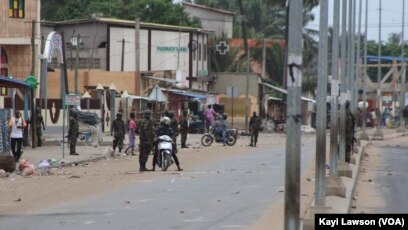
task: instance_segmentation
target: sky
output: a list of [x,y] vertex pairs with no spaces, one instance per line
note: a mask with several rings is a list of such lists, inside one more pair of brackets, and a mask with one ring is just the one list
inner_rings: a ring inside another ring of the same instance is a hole
[[[382,10],[381,15],[381,41],[386,42],[388,39],[390,33],[396,33],[400,34],[402,31],[402,25],[403,19],[402,15],[403,7],[403,0],[381,0],[381,7]],[[380,0],[368,0],[368,21],[367,25],[368,29],[367,36],[368,34],[368,40],[372,40],[379,41],[379,16]],[[309,23],[308,27],[318,30],[319,26],[320,8],[318,7],[313,10],[313,12],[315,15],[315,21]],[[407,41],[408,39],[408,1],[405,1],[405,7],[404,40]],[[365,14],[366,8],[365,4],[366,0],[362,0],[361,30],[363,34],[365,31]],[[331,26],[333,21],[333,4],[334,0],[329,0],[329,26]],[[356,31],[358,31],[359,9],[360,0],[352,0],[356,2]],[[342,4],[343,0],[340,0],[340,9],[342,8]],[[347,0],[347,4],[349,1]]]

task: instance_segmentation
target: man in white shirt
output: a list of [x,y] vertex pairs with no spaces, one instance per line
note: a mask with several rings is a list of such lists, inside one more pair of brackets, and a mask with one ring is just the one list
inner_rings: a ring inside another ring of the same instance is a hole
[[20,111],[16,110],[15,113],[15,117],[11,118],[9,121],[9,132],[11,139],[11,147],[12,153],[17,162],[18,162],[21,156],[21,148],[23,140],[23,131],[26,126],[27,126],[26,122],[21,116],[21,115]]

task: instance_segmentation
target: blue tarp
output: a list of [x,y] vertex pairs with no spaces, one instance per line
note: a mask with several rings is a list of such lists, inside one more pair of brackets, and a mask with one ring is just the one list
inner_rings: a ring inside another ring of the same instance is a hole
[[29,86],[29,84],[28,84],[24,81],[19,80],[7,77],[1,76],[0,77],[0,87],[11,88],[28,88]]
[[184,96],[186,96],[198,99],[205,99],[209,96],[207,95],[199,94],[190,92],[180,91],[169,91],[172,93]]
[[[394,57],[396,56],[382,56],[380,57],[381,61],[384,61],[391,62],[395,60],[398,62],[402,62],[400,61],[402,60],[400,56]],[[378,62],[378,56],[371,55],[367,55],[367,61],[370,62]],[[408,58],[404,58],[404,61],[407,62],[408,62]]]

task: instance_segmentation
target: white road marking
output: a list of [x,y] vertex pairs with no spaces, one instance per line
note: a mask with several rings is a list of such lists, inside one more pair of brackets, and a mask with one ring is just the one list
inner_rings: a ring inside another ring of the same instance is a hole
[[87,225],[92,224],[96,222],[93,220],[89,220],[87,221],[86,221],[83,223]]

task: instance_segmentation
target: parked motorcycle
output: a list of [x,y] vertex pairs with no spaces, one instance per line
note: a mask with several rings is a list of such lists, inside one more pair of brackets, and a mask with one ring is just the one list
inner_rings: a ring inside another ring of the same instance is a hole
[[[214,128],[212,127],[210,127],[210,129],[208,133],[204,134],[201,140],[202,145],[206,147],[210,146],[214,141],[218,143],[222,142],[222,133],[220,132],[216,132]],[[227,139],[226,144],[229,146],[231,146],[235,145],[236,142],[238,137],[238,133],[237,129],[228,129],[227,132]]]
[[159,157],[158,155],[157,160],[156,164],[163,170],[161,171],[166,171],[171,164],[173,164],[172,153],[173,149],[172,142],[172,138],[167,135],[163,135],[158,137],[158,149]]

